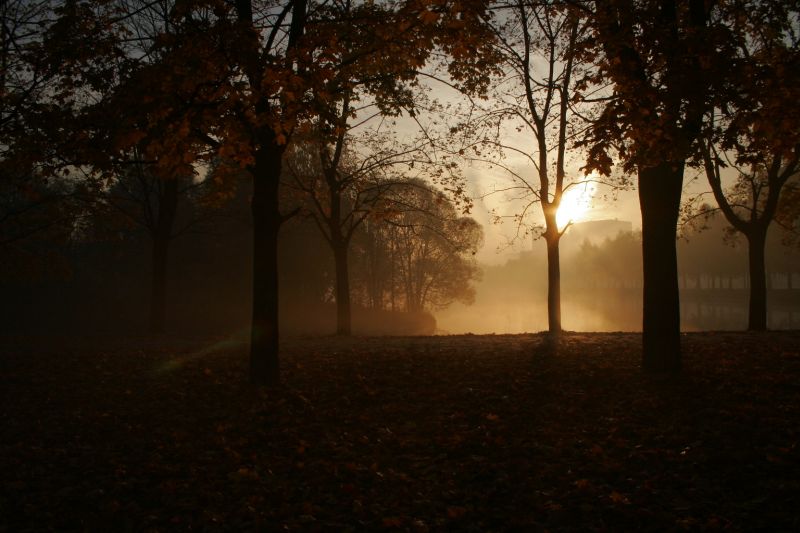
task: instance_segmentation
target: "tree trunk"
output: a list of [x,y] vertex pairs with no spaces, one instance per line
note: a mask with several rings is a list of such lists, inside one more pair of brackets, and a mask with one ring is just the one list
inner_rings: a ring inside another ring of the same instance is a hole
[[390,295],[391,301],[391,311],[394,312],[396,311],[396,302],[395,271],[395,245],[396,233],[394,229],[392,229],[391,241],[390,242],[391,246],[391,250],[390,279],[390,289],[391,291]]
[[684,165],[680,163],[663,163],[655,167],[644,168],[639,171],[639,195],[642,218],[643,290],[643,367],[646,371],[662,373],[679,373],[681,366],[680,339],[680,313],[677,274],[677,252],[676,248],[677,226],[681,197]]
[[351,335],[351,310],[348,257],[348,246],[346,241],[340,240],[334,240],[332,244],[334,255],[336,275],[337,328],[337,334],[342,335]]
[[252,170],[254,185],[251,205],[253,221],[253,308],[251,329],[250,372],[251,381],[258,385],[275,385],[280,381],[279,362],[278,259],[278,234],[281,222],[278,193],[280,181],[282,150],[273,143],[268,143],[257,151],[255,164]]
[[548,280],[548,330],[551,335],[558,335],[562,332],[561,319],[560,263],[559,248],[560,236],[557,229],[546,231],[545,237],[547,252]]
[[169,241],[156,234],[153,239],[152,254],[152,271],[151,290],[150,313],[150,333],[155,336],[163,334],[165,330],[166,314],[166,274],[168,250]]
[[178,179],[168,179],[163,182],[163,187],[159,199],[156,227],[152,235],[152,267],[150,317],[150,331],[152,335],[164,334],[166,322],[166,295],[168,250],[172,234],[173,226],[177,209],[178,197]]
[[765,331],[767,327],[767,278],[765,266],[765,250],[766,232],[759,229],[755,229],[747,234],[748,245],[750,284],[748,330],[753,331]]

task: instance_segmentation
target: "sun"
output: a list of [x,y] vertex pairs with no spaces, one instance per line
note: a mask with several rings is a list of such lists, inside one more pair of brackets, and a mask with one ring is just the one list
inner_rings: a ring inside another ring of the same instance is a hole
[[585,182],[576,185],[568,189],[563,196],[556,217],[557,222],[559,229],[563,230],[566,225],[570,222],[578,222],[586,219],[588,213],[592,206],[592,200],[597,188],[595,183],[591,182]]

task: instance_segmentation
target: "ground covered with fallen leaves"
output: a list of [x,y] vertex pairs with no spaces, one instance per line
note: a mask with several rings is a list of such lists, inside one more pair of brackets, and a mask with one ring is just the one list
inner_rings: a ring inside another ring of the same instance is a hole
[[679,379],[656,379],[639,372],[640,336],[635,334],[569,334],[555,351],[548,348],[542,335],[289,339],[283,343],[284,386],[274,391],[255,390],[246,381],[246,350],[234,342],[96,340],[45,345],[29,339],[6,339],[0,360],[0,531],[40,530],[147,531],[184,530],[339,531],[590,531],[709,529],[800,531],[800,332],[760,334],[704,333],[684,335],[685,372]]

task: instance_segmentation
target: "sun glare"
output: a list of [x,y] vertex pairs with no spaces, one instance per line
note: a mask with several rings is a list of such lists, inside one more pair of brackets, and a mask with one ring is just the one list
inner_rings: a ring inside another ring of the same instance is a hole
[[597,188],[595,183],[591,182],[578,184],[566,191],[562,197],[561,205],[558,210],[556,218],[559,229],[563,229],[569,222],[579,222],[586,219],[588,213],[592,206],[592,200]]

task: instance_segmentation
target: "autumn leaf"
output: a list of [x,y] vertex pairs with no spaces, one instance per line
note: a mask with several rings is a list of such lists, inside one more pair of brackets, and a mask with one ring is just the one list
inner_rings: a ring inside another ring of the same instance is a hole
[[390,528],[399,528],[403,526],[404,521],[402,517],[387,517],[382,519],[382,523],[383,527]]
[[458,519],[462,517],[467,513],[467,509],[462,506],[449,506],[447,509],[447,516],[451,519]]
[[551,511],[559,511],[563,510],[563,506],[559,503],[553,501],[549,501],[544,504],[544,508]]
[[589,487],[590,483],[588,479],[580,479],[576,481],[575,482],[575,486],[580,489],[585,489]]
[[609,496],[612,502],[616,504],[620,504],[629,505],[630,503],[628,498],[622,494],[616,491],[611,491],[613,492]]
[[256,480],[260,479],[259,474],[255,471],[246,467],[240,467],[236,472],[231,474],[231,476],[237,478],[241,479]]
[[431,25],[436,23],[439,18],[438,14],[432,11],[428,10],[424,10],[420,13],[419,17],[422,22],[427,25]]
[[[785,510],[793,495],[795,436],[800,358],[785,353],[796,353],[797,332],[774,332],[757,335],[728,332],[712,335],[686,333],[687,378],[658,387],[640,375],[638,367],[639,334],[570,334],[558,357],[546,362],[530,357],[541,338],[537,335],[287,339],[288,365],[303,360],[303,370],[287,372],[285,388],[265,394],[242,394],[242,360],[232,357],[190,359],[154,379],[153,371],[174,349],[143,348],[137,339],[127,350],[93,352],[84,346],[72,353],[62,346],[6,358],[6,388],[18,400],[3,407],[7,431],[0,460],[8,495],[25,507],[47,502],[52,515],[18,513],[2,518],[10,531],[64,529],[92,515],[98,524],[120,512],[137,530],[152,527],[154,516],[181,518],[181,529],[219,529],[220,524],[250,524],[280,513],[279,523],[298,531],[336,528],[429,531],[448,529],[503,530],[581,530],[589,522],[620,532],[642,522],[662,531],[676,529],[689,513],[698,521],[691,527],[792,531],[794,514]],[[357,374],[380,390],[380,403],[353,387]],[[691,512],[663,513],[663,508],[686,508],[686,480],[692,480]],[[678,454],[687,443],[700,443],[691,462]],[[60,410],[41,409],[42,385]],[[742,414],[760,423],[749,439],[739,438],[748,426]],[[663,393],[677,388],[682,395],[680,410]],[[202,372],[208,367],[221,383],[213,386]],[[720,500],[720,483],[738,488]],[[605,448],[599,456],[590,453],[594,440]],[[611,433],[635,444],[619,447]],[[486,414],[497,414],[503,423],[486,422]],[[771,464],[768,454],[783,459],[784,464]],[[487,412],[487,405],[502,405],[502,411]],[[696,476],[699,467],[715,476]],[[200,511],[191,502],[205,502]]]

